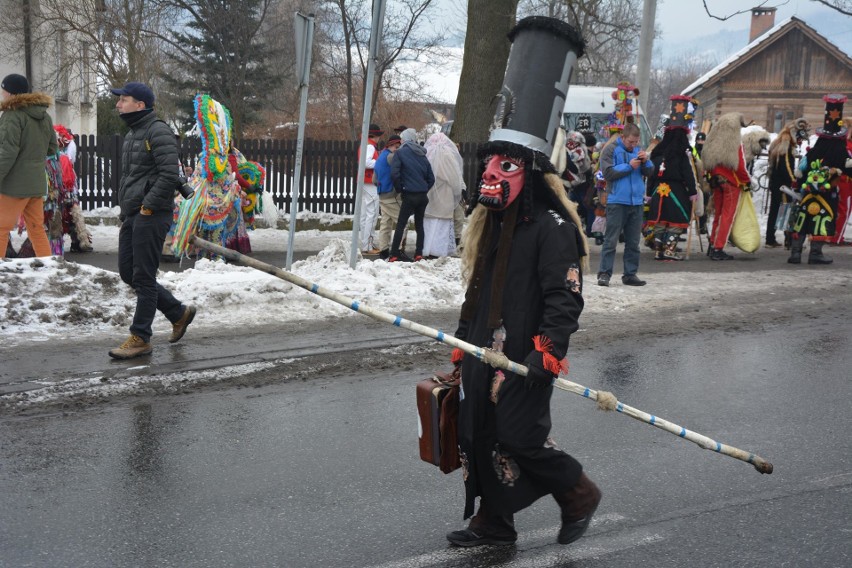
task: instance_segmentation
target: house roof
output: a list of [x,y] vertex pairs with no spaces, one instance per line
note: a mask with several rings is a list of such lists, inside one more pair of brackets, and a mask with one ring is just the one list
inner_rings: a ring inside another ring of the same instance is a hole
[[852,69],[852,60],[849,56],[802,20],[794,16],[784,20],[777,25],[756,38],[740,50],[700,77],[681,92],[685,95],[692,96],[700,89],[714,80],[728,74],[755,56],[768,46],[781,38],[794,28],[798,29],[840,60],[844,61]]

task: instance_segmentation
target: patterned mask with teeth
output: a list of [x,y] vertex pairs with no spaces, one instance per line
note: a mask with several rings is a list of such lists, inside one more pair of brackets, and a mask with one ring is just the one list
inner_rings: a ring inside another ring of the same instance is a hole
[[506,209],[517,197],[523,188],[525,181],[525,167],[523,162],[504,155],[493,155],[487,159],[487,164],[479,186],[479,202],[489,209],[498,210]]

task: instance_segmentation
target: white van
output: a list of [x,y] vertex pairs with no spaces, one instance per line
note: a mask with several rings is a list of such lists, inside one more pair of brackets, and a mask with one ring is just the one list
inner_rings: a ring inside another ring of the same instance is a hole
[[[617,89],[613,86],[570,85],[567,94],[563,114],[563,124],[567,131],[592,131],[601,142],[601,128],[609,123],[608,118],[615,110],[615,101],[612,97],[612,92]],[[644,114],[636,101],[640,116],[641,146],[647,146],[653,135]]]

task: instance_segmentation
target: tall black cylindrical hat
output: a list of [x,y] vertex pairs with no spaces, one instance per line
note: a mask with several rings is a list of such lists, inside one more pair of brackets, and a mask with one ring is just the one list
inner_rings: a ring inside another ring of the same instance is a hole
[[500,94],[489,143],[508,142],[542,153],[549,158],[553,149],[553,143],[561,121],[569,85],[579,57],[583,54],[585,43],[580,33],[567,23],[553,18],[533,16],[521,20],[509,34],[509,38],[512,43],[503,85]]
[[825,114],[822,128],[816,128],[817,136],[831,138],[846,138],[847,130],[842,121],[844,104],[847,100],[846,95],[836,94],[828,94],[823,97],[825,103]]

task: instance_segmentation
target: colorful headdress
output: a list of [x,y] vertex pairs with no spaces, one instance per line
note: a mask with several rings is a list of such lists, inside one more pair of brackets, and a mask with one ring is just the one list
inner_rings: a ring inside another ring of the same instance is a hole
[[636,105],[636,99],[639,95],[639,89],[635,86],[626,81],[622,81],[617,84],[616,90],[610,94],[615,102],[616,113],[616,119],[619,124],[624,125],[631,122],[638,122],[638,105]]
[[202,175],[210,182],[227,176],[228,155],[231,144],[232,121],[229,111],[221,104],[206,94],[200,94],[195,97],[194,104],[197,124],[202,142],[202,150],[200,161]]
[[847,130],[842,121],[844,104],[847,100],[847,96],[838,94],[829,94],[822,97],[826,104],[823,124],[823,128],[816,128],[817,136],[831,138],[846,138]]
[[674,95],[670,96],[671,108],[669,119],[665,126],[666,130],[678,128],[689,130],[692,124],[697,101],[691,97],[682,95]]
[[63,147],[65,146],[73,140],[73,136],[69,130],[64,126],[60,124],[55,124],[54,129],[57,135],[59,141]]

